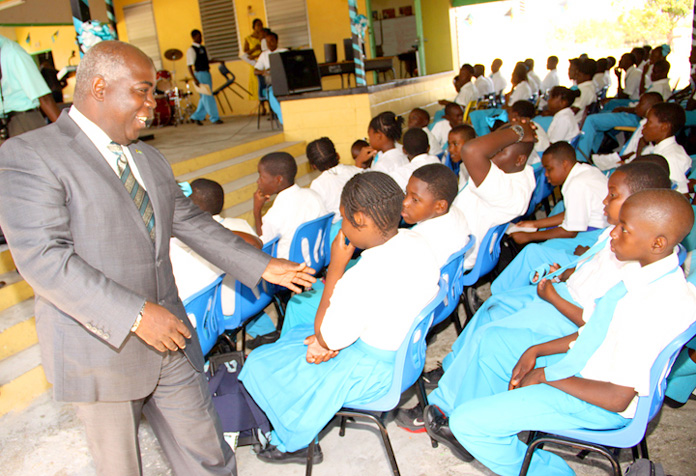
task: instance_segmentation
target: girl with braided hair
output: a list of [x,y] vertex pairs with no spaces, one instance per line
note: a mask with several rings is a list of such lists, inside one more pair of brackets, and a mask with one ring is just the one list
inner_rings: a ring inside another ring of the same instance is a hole
[[[368,172],[355,175],[346,185],[341,195],[342,228],[332,246],[330,263],[323,292],[314,319],[306,323],[295,321],[294,327],[286,330],[277,342],[254,349],[239,376],[246,389],[266,414],[274,427],[270,446],[258,454],[260,460],[277,463],[306,461],[306,448],[341,407],[362,404],[377,400],[388,392],[393,378],[395,355],[417,315],[437,293],[439,274],[434,255],[424,238],[410,230],[398,229],[403,195],[396,182],[384,173]],[[356,248],[365,250],[357,264],[346,271],[346,267]],[[324,458],[317,445],[315,463]]]
[[364,148],[356,159],[356,165],[361,168],[364,162],[371,160],[370,170],[382,172],[392,176],[394,171],[410,162],[404,153],[398,141],[401,140],[404,121],[403,118],[390,111],[385,111],[372,118],[369,124],[367,132],[370,148]]

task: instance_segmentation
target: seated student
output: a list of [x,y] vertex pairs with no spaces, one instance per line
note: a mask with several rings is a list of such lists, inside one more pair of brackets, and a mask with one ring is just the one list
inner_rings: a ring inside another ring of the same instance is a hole
[[[250,354],[239,377],[249,393],[269,418],[274,429],[269,447],[257,455],[260,460],[275,463],[306,462],[306,448],[341,407],[369,403],[387,394],[392,384],[395,355],[417,315],[437,295],[439,274],[430,245],[416,232],[397,228],[401,218],[403,194],[397,184],[388,175],[377,172],[367,172],[354,176],[345,186],[341,196],[342,230],[333,243],[323,294],[314,322],[289,329],[276,343],[259,347]],[[357,264],[344,271],[356,248],[365,250]],[[315,463],[322,461],[321,450],[317,447]]]
[[[619,63],[619,67],[614,70],[617,78],[618,88],[616,98],[619,99],[628,99],[636,101],[640,99],[640,92],[639,88],[642,71],[636,67],[636,59],[634,53],[627,53],[621,56]],[[625,80],[623,88],[622,86],[622,75],[621,70],[625,71]]]
[[457,208],[451,205],[458,192],[457,177],[449,168],[441,164],[429,164],[416,169],[411,176],[406,187],[406,196],[403,202],[401,216],[408,225],[415,225],[411,230],[417,232],[428,241],[436,257],[436,263],[438,267],[444,266],[451,255],[464,248],[468,242],[470,232],[469,227],[463,212]]
[[540,229],[538,231],[528,232],[521,231],[509,235],[518,244],[524,244],[558,238],[573,238],[579,233],[594,229],[606,228],[607,223],[603,213],[602,201],[607,188],[607,177],[593,165],[577,163],[574,148],[567,142],[556,142],[547,149],[542,158],[546,176],[552,186],[560,186],[565,206],[565,210],[559,214],[540,219],[521,222],[516,225],[520,227],[527,227]]
[[465,267],[473,268],[480,243],[490,228],[507,222],[523,214],[527,208],[536,183],[532,167],[527,165],[527,159],[532,151],[535,138],[534,128],[527,122],[521,122],[469,141],[462,146],[460,153],[463,165],[471,176],[454,201],[454,205],[464,212],[476,242],[470,255],[466,258]]
[[[642,71],[641,76],[641,80],[639,88],[641,94],[651,90],[652,84],[654,80],[653,76],[655,65],[659,62],[666,59],[671,50],[668,45],[663,45],[650,50],[647,54],[647,63],[639,69]],[[668,97],[662,96],[666,101],[671,93],[666,96]],[[669,70],[669,62],[667,65],[667,74]]]
[[317,193],[321,199],[327,213],[335,213],[332,223],[337,223],[340,219],[339,204],[341,191],[348,180],[361,171],[358,167],[339,163],[340,158],[332,141],[327,136],[308,143],[306,150],[308,160],[313,169],[321,171],[321,175],[312,181],[309,188]]
[[513,89],[505,95],[506,106],[508,109],[518,101],[523,100],[529,100],[534,93],[528,81],[528,68],[524,63],[518,62],[513,71],[511,78]]
[[[295,178],[297,171],[297,166],[294,158],[286,152],[273,152],[262,157],[258,164],[258,173],[257,188],[253,198],[253,212],[256,230],[264,244],[279,235],[280,237],[277,249],[277,257],[287,259],[289,255],[290,247],[296,229],[302,224],[325,215],[327,212],[319,195],[313,190],[302,188],[295,184]],[[273,194],[277,196],[271,207],[262,218],[263,207]]]
[[[590,250],[578,257],[558,259],[566,270],[552,281],[545,280],[545,286],[529,285],[530,268],[526,269],[516,267],[525,252],[536,245],[528,245],[503,272],[513,271],[513,275],[525,275],[516,285],[487,299],[466,326],[439,367],[425,374],[426,384],[437,388],[429,395],[429,401],[451,411],[458,401],[458,395],[467,395],[460,387],[466,373],[472,369],[470,363],[480,348],[482,341],[499,334],[499,329],[515,329],[517,333],[516,342],[506,345],[506,349],[515,349],[517,356],[530,346],[575,332],[581,322],[567,318],[560,310],[571,306],[592,309],[596,300],[620,281],[622,269],[628,264],[617,260],[610,247],[609,238],[610,229],[606,229]],[[632,163],[620,167],[609,179],[607,196],[604,200],[606,218],[612,226],[618,224],[620,209],[626,199],[636,192],[653,188],[669,190],[669,178],[659,167],[651,163]],[[413,432],[423,431],[422,410],[416,408],[399,410],[396,421],[399,426]],[[547,262],[552,263],[555,258],[552,254],[547,257]],[[563,305],[557,306],[561,298],[567,302]],[[560,268],[559,264],[554,264],[552,270]]]
[[417,169],[428,164],[439,164],[440,162],[438,158],[429,154],[429,147],[427,135],[423,130],[419,128],[409,129],[404,133],[403,140],[403,150],[407,157],[409,162],[395,170],[391,175],[404,192],[412,173]]
[[548,72],[543,80],[541,84],[541,91],[543,95],[550,91],[555,87],[560,85],[560,81],[558,75],[557,68],[559,60],[557,56],[549,56],[546,65]]
[[542,127],[532,119],[536,116],[536,110],[534,104],[527,100],[522,100],[517,102],[509,108],[508,115],[508,121],[513,124],[525,120],[533,122],[536,126],[537,141],[534,145],[534,153],[530,157],[527,163],[530,165],[540,162],[540,158],[544,151],[549,147],[550,143],[549,137],[543,127]]
[[439,142],[442,145],[446,144],[448,139],[448,134],[450,130],[458,125],[462,124],[464,111],[461,106],[455,103],[450,103],[445,106],[445,113],[442,119],[435,124],[432,129],[432,133]]
[[658,103],[647,112],[647,121],[643,128],[642,137],[637,147],[636,155],[655,154],[664,157],[668,162],[670,170],[670,179],[677,184],[677,190],[681,193],[688,193],[688,187],[686,173],[691,167],[691,159],[682,146],[677,143],[674,135],[685,125],[685,113],[681,106],[675,103]]
[[454,102],[465,108],[467,107],[470,102],[478,101],[479,93],[475,86],[473,81],[474,75],[474,67],[467,63],[461,66],[458,79],[460,87],[460,89],[454,100]]
[[577,62],[577,71],[575,75],[580,93],[580,96],[576,99],[571,108],[575,114],[575,118],[578,124],[581,124],[586,114],[586,110],[591,104],[595,103],[597,98],[594,84],[592,81],[597,69],[595,60],[590,59],[586,59]]
[[[490,292],[494,295],[504,297],[508,291],[538,282],[538,276],[534,278],[535,270],[549,264],[551,271],[566,266],[601,240],[609,232],[601,231],[579,233],[575,239],[554,239],[539,244],[533,243],[525,246],[522,250],[492,283]],[[606,197],[603,202],[606,219],[609,225],[616,225],[618,218],[618,210],[625,199],[635,192],[649,188],[670,188],[669,174],[659,164],[635,161],[620,167],[609,177],[605,191]],[[483,307],[494,305],[494,301],[484,303]]]
[[466,124],[461,124],[451,129],[448,135],[448,153],[447,162],[449,166],[458,176],[460,190],[465,186],[469,178],[469,175],[465,166],[462,166],[461,147],[466,143],[476,137],[475,129],[471,126]]
[[494,93],[494,85],[492,80],[485,75],[485,66],[481,64],[477,64],[473,66],[474,70],[474,76],[476,79],[474,85],[479,94],[479,98],[484,98],[489,95]]
[[[362,139],[357,139],[351,146],[351,155],[355,163],[356,167],[363,169],[369,168],[371,164],[376,151],[370,148],[368,142]],[[363,156],[360,156],[362,152]]]
[[[479,359],[470,363],[475,369],[466,378],[467,395],[451,410],[427,406],[424,420],[428,433],[454,450],[455,454],[470,461],[473,457],[496,473],[502,475],[518,475],[527,447],[516,435],[522,430],[548,431],[582,428],[593,429],[617,429],[626,426],[635,414],[638,397],[650,393],[650,370],[659,353],[677,336],[696,320],[696,289],[684,279],[674,248],[693,224],[693,214],[687,201],[676,192],[668,190],[651,190],[637,193],[626,201],[620,213],[620,224],[612,230],[612,245],[620,261],[636,261],[639,265],[598,302],[592,313],[587,312],[585,331],[533,346],[518,357],[497,352],[490,345],[500,345],[515,339],[513,330],[502,330],[496,342],[487,342],[488,348],[481,346]],[[539,449],[531,459],[530,474],[575,474],[561,457]]]
[[588,116],[583,126],[583,135],[578,145],[578,150],[588,156],[599,148],[603,134],[618,126],[637,127],[629,139],[620,151],[608,154],[591,154],[590,162],[602,170],[612,169],[624,163],[628,163],[635,158],[635,153],[642,135],[644,125],[647,121],[646,117],[649,110],[655,105],[662,102],[662,98],[659,94],[650,92],[642,95],[637,105],[628,112],[623,112],[621,108],[617,108],[611,113],[601,113]]
[[491,67],[491,73],[490,78],[493,83],[494,91],[497,94],[501,94],[503,90],[507,87],[507,82],[505,78],[500,70],[503,64],[502,60],[498,58],[493,60]]
[[275,32],[269,31],[265,36],[268,49],[263,51],[259,56],[254,66],[254,73],[258,78],[259,86],[258,93],[260,98],[266,98],[267,96],[266,89],[271,85],[270,62],[269,56],[273,53],[278,53],[287,51],[287,48],[278,48],[278,36]]
[[650,86],[646,88],[646,92],[655,92],[660,94],[665,101],[671,97],[672,93],[668,77],[670,69],[670,63],[663,59],[656,62],[653,66],[651,76],[651,82]]
[[408,163],[408,160],[400,147],[398,147],[397,141],[401,139],[402,134],[403,118],[390,111],[386,111],[376,116],[370,121],[367,132],[370,146],[362,150],[356,161],[356,166],[365,169],[363,159],[371,160],[370,170],[383,172],[390,175],[398,168]]
[[597,65],[597,69],[595,74],[592,80],[595,87],[596,92],[598,93],[604,88],[610,86],[606,81],[606,77],[605,72],[608,67],[608,63],[606,58],[601,58],[596,61]]
[[528,81],[533,94],[537,94],[541,87],[541,80],[538,75],[534,71],[534,61],[532,58],[528,58],[523,62],[527,67],[528,72],[527,73]]
[[569,60],[568,75],[569,79],[571,80],[571,84],[570,89],[574,90],[578,90],[578,83],[577,79],[578,65],[581,59],[577,58],[573,58]]
[[555,86],[550,90],[548,102],[548,111],[553,117],[552,121],[547,131],[549,142],[553,144],[560,141],[570,142],[574,138],[580,133],[579,127],[574,114],[570,107],[579,96],[580,93],[576,90],[571,90],[562,86]]
[[[183,301],[209,285],[224,272],[203,258],[178,239],[172,237],[170,245],[170,258],[179,295]],[[219,215],[222,210],[224,201],[224,192],[222,187],[216,182],[206,179],[196,179],[191,184],[192,193],[189,197],[198,207],[212,215],[214,219],[253,246],[260,249],[262,244],[256,234],[246,220],[234,218],[223,218]],[[222,312],[226,315],[234,314],[235,304],[235,280],[230,277],[224,277],[221,293]],[[191,323],[196,326],[195,322]]]
[[430,148],[429,154],[439,157],[443,152],[443,144],[440,144],[438,139],[434,136],[429,127],[430,119],[430,114],[425,109],[415,108],[409,113],[407,124],[407,128],[421,128],[427,135]]

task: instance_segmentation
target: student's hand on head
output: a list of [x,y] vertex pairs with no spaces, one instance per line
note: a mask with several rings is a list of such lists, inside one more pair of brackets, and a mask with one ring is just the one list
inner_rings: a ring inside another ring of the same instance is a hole
[[543,277],[537,286],[537,293],[539,297],[548,302],[554,298],[558,296],[558,293],[554,287],[552,281]]
[[311,335],[304,340],[304,344],[307,345],[307,350],[306,359],[308,363],[319,364],[325,362],[338,355],[339,351],[327,349],[319,343],[315,335]]
[[312,276],[316,271],[309,267],[304,263],[295,263],[288,260],[276,258],[272,258],[263,273],[262,278],[271,283],[280,285],[289,289],[294,292],[300,293],[304,290],[300,287],[311,288],[312,283],[316,282],[316,278]]
[[536,353],[533,346],[524,352],[513,369],[509,383],[508,390],[512,390],[519,387],[524,377],[533,369],[536,364]]
[[589,250],[590,248],[589,246],[585,246],[579,245],[575,248],[574,255],[576,256],[580,256]]
[[523,117],[517,124],[521,125],[524,130],[524,136],[520,142],[531,142],[533,143],[537,141],[536,124],[532,121]]
[[377,154],[377,150],[373,149],[374,148],[368,146],[363,148],[355,159],[356,166],[360,168],[365,169],[369,167],[375,155]]
[[355,246],[349,242],[346,245],[346,237],[342,230],[339,231],[331,246],[331,258],[330,265],[338,266],[341,269],[345,269],[353,255],[355,251]]

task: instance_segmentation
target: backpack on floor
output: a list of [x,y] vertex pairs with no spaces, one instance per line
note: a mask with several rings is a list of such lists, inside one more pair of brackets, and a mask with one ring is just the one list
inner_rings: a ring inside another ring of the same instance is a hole
[[654,463],[650,460],[641,458],[636,460],[629,465],[625,473],[625,476],[665,476],[665,474],[661,464],[657,463]]
[[225,439],[233,450],[238,446],[254,445],[256,451],[259,451],[267,446],[270,435],[270,423],[266,416],[249,394],[237,377],[241,371],[244,360],[244,353],[235,351],[223,354],[214,355],[209,358],[209,369],[205,371],[214,406],[220,418]]

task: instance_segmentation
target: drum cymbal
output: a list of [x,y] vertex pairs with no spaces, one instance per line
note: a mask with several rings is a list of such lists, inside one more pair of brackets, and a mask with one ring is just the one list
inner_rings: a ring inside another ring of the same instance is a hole
[[176,49],[172,48],[174,49],[169,49],[165,51],[164,56],[167,59],[171,61],[176,61],[182,58],[183,54],[181,50]]

